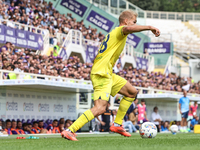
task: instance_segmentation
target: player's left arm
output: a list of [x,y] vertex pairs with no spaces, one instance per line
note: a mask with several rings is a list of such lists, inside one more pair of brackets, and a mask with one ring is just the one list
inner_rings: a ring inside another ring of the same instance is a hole
[[136,25],[137,24],[130,26],[124,26],[122,30],[123,34],[125,35],[130,34],[136,32],[146,31],[147,30],[151,30],[151,31],[157,38],[160,34],[160,30],[152,26],[148,26]]
[[147,117],[146,111],[145,111],[144,115],[146,119],[147,120],[148,120]]

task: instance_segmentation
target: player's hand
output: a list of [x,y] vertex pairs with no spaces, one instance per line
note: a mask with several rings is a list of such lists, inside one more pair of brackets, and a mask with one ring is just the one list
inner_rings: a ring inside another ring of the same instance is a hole
[[160,35],[160,30],[156,28],[151,26],[150,30],[151,30],[153,34],[157,37]]
[[105,126],[106,123],[102,121],[101,122],[100,121],[101,125]]
[[182,114],[182,112],[180,110],[180,114]]

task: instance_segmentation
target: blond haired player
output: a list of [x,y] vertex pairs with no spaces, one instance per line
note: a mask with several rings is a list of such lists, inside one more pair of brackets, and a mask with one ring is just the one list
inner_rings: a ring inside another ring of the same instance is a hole
[[107,34],[105,38],[102,42],[99,50],[94,62],[91,73],[91,78],[94,90],[94,107],[84,112],[67,130],[62,132],[61,135],[69,140],[77,141],[75,132],[85,125],[88,122],[105,112],[108,101],[110,95],[114,96],[118,93],[124,95],[123,99],[121,100],[114,124],[110,127],[110,131],[118,133],[125,136],[131,136],[131,134],[125,131],[122,125],[123,119],[128,109],[134,100],[137,94],[137,90],[128,82],[123,78],[117,75],[112,73],[112,69],[115,63],[123,50],[126,43],[127,35],[133,33],[147,30],[151,30],[156,37],[160,35],[160,31],[156,28],[151,26],[146,26],[136,25],[137,19],[137,13],[131,10],[126,10],[121,13],[119,17],[119,26],[114,29],[108,34]]

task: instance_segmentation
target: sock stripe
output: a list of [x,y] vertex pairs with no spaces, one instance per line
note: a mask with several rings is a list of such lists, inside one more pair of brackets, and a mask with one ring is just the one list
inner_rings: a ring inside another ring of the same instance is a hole
[[89,120],[85,114],[83,112],[83,114],[86,118],[88,121],[89,123]]

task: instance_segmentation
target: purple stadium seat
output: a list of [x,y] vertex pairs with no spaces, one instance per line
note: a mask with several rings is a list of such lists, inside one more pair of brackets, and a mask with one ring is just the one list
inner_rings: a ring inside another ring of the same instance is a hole
[[46,123],[44,123],[44,128],[47,128],[48,124]]
[[31,123],[30,118],[29,120],[28,118],[27,123]]

